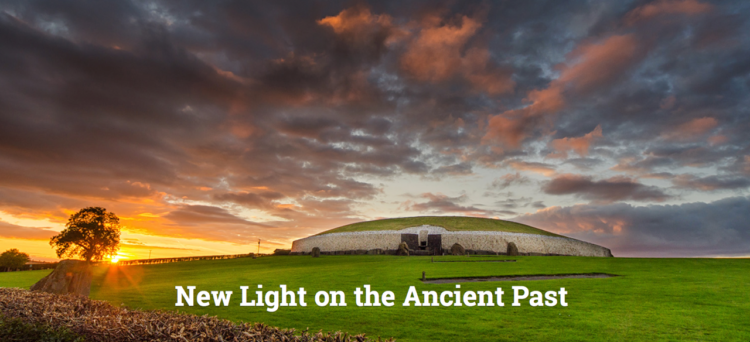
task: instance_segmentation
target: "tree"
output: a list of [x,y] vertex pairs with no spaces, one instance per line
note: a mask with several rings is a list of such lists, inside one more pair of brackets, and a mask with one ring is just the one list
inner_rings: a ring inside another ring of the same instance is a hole
[[114,213],[108,212],[105,208],[97,207],[87,207],[74,214],[71,215],[65,229],[59,234],[53,237],[50,242],[51,246],[56,247],[56,254],[61,258],[64,256],[74,257],[79,256],[88,262],[93,261],[101,261],[104,257],[114,255],[119,248],[120,232],[119,218]]
[[6,251],[0,254],[0,267],[5,267],[8,272],[12,269],[18,269],[24,266],[30,259],[28,254],[20,252],[18,249],[13,248]]

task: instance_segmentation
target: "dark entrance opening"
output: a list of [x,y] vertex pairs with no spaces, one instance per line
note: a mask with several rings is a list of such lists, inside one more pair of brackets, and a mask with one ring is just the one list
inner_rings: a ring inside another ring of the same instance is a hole
[[419,239],[418,234],[401,234],[401,242],[406,242],[407,245],[410,251],[418,250],[419,248]]
[[442,238],[441,234],[429,234],[427,238],[427,244],[430,248],[432,252],[433,255],[442,255],[443,251],[442,250]]

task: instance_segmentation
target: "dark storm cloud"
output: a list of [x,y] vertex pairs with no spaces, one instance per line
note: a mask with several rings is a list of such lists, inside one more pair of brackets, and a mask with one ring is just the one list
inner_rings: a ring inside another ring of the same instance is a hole
[[611,249],[616,256],[682,256],[689,257],[712,256],[745,256],[750,254],[750,232],[747,228],[747,223],[750,218],[750,200],[746,197],[732,197],[708,203],[688,203],[680,205],[661,205],[633,206],[621,203],[605,205],[578,205],[570,207],[551,207],[530,215],[519,216],[514,220],[586,241],[604,245]]
[[213,198],[219,201],[225,201],[232,202],[252,208],[267,208],[272,205],[272,201],[284,198],[285,196],[278,192],[264,192],[260,193],[243,192],[239,193],[230,193],[214,194]]
[[564,174],[558,176],[547,182],[541,187],[545,193],[553,195],[572,195],[593,201],[606,202],[612,202],[625,200],[644,201],[664,201],[671,197],[657,187],[644,185],[630,178],[620,176],[599,180],[595,180],[591,177],[569,174]]
[[234,215],[225,209],[212,206],[192,205],[185,205],[167,214],[164,217],[180,225],[197,225],[218,223],[229,224],[233,224],[253,226],[267,226],[256,222],[249,221]]
[[467,215],[492,215],[496,213],[505,214],[515,214],[515,212],[509,211],[496,211],[478,208],[478,207],[470,205],[464,205],[460,204],[467,200],[467,196],[449,197],[443,194],[424,193],[420,196],[428,201],[417,203],[413,201],[408,201],[402,204],[402,207],[407,210],[416,211],[422,213],[433,213],[437,214],[452,213],[459,213]]

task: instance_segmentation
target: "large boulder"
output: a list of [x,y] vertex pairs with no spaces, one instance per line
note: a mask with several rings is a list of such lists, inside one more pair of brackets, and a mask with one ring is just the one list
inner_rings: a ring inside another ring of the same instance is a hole
[[65,294],[72,293],[84,296],[89,296],[92,277],[91,268],[88,262],[76,260],[64,260],[59,263],[52,273],[43,278],[31,287],[31,291],[39,291],[57,294]]
[[512,256],[518,256],[519,254],[518,248],[514,242],[509,242],[507,248],[507,255]]
[[311,256],[315,258],[320,257],[320,254],[321,252],[319,247],[315,247],[312,249]]
[[408,244],[405,242],[401,242],[399,245],[396,255],[402,255],[407,256],[409,255],[409,251]]
[[451,248],[451,254],[455,256],[458,255],[465,255],[466,253],[465,248],[461,245],[457,243],[455,243]]

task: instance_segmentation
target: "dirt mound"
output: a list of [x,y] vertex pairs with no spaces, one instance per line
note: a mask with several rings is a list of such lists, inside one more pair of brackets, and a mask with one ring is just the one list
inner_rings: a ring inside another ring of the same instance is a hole
[[39,291],[57,294],[66,294],[71,293],[85,296],[89,296],[91,283],[92,275],[89,263],[84,261],[72,260],[64,260],[59,262],[54,271],[42,279],[31,287],[31,291]]

